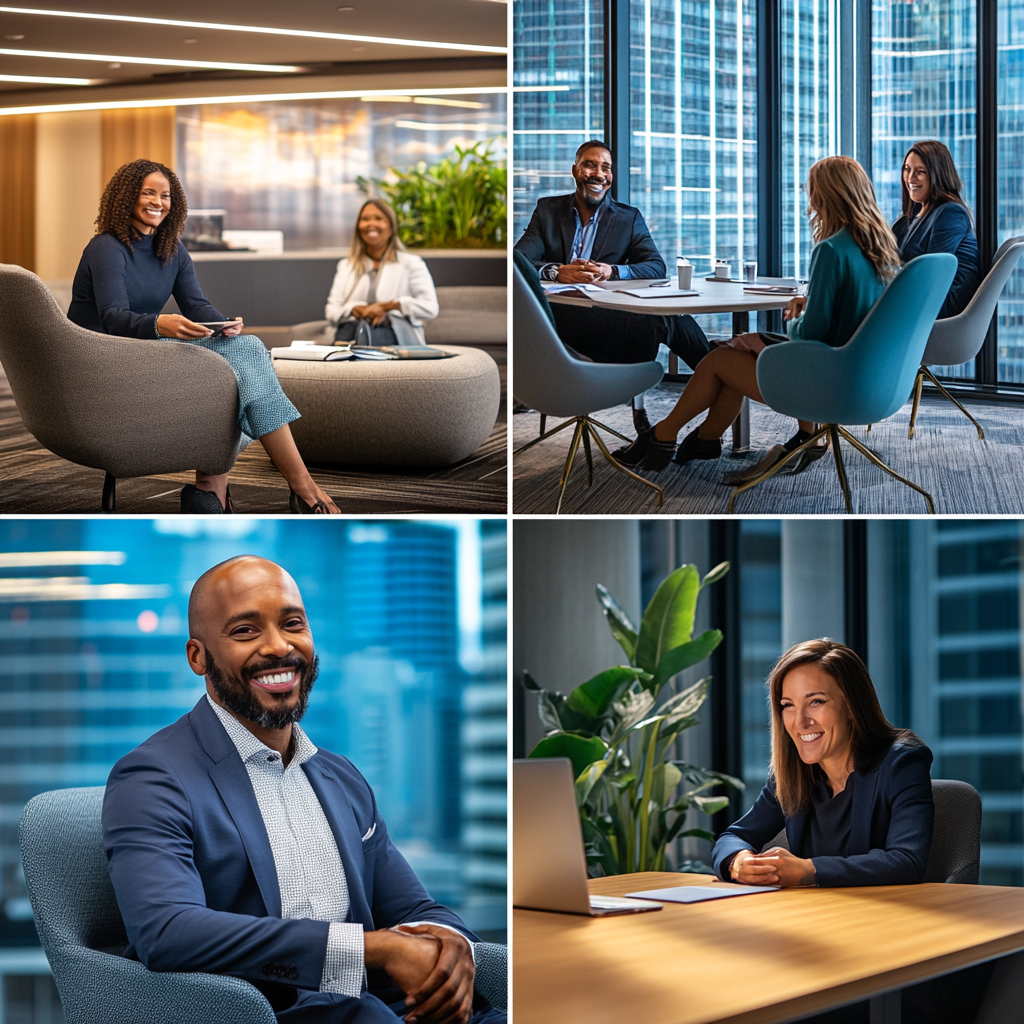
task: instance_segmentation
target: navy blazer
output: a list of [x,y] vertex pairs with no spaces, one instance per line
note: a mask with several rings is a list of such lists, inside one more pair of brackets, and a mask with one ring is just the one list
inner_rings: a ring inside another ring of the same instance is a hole
[[713,850],[713,868],[720,878],[729,881],[724,862],[738,851],[749,849],[758,852],[785,827],[790,851],[800,857],[813,859],[819,886],[836,887],[917,883],[922,880],[932,841],[934,810],[929,769],[932,762],[932,752],[926,747],[895,743],[878,766],[863,773],[858,768],[851,811],[851,827],[848,856],[815,856],[810,844],[809,807],[786,820],[776,797],[772,780],[762,791],[751,810],[721,834]]
[[922,254],[941,252],[954,254],[958,261],[958,269],[937,318],[942,319],[955,316],[962,312],[976,291],[981,279],[978,244],[967,209],[958,203],[950,201],[934,208],[906,241],[912,223],[903,215],[892,226],[904,263]]
[[[277,874],[263,819],[244,762],[204,696],[192,711],[119,760],[109,775],[103,809],[103,838],[111,878],[130,944],[125,954],[155,971],[194,971],[238,976],[262,985],[280,980],[299,989],[318,990],[322,980],[329,923],[305,919],[283,920]],[[477,940],[453,912],[433,901],[390,839],[368,784],[347,759],[321,749],[302,765],[335,837],[352,899],[348,920],[371,930],[417,920],[452,925],[473,941]]]
[[[660,278],[666,276],[666,266],[638,209],[615,201],[606,195],[590,258],[594,261],[611,265],[628,265],[633,278]],[[576,228],[573,210],[575,198],[574,194],[540,198],[528,226],[514,248],[525,255],[538,270],[549,263],[565,264],[569,260]]]

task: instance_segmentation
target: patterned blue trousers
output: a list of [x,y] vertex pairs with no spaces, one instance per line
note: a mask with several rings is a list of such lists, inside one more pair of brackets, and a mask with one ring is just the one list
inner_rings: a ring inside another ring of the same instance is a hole
[[258,337],[251,335],[241,335],[233,337],[220,338],[172,339],[201,347],[216,353],[227,360],[235,376],[238,385],[239,407],[238,424],[243,433],[253,439],[259,438],[299,418],[300,414],[284,393],[277,378],[269,351]]

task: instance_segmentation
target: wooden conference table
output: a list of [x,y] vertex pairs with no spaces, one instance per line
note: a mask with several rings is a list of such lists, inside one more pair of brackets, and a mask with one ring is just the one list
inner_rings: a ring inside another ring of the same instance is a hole
[[[516,909],[513,914],[513,1013],[517,1024],[563,1024],[572,1020],[593,1024],[709,1024],[770,1024],[872,997],[872,1024],[900,1021],[899,998],[885,993],[980,962],[1024,949],[1024,888],[925,883],[920,885],[832,889],[795,889],[687,905],[667,903],[653,913],[596,918]],[[654,872],[590,880],[590,891],[608,896],[685,884],[709,884],[709,876]]]
[[[547,294],[550,302],[581,306],[589,308],[596,306],[642,314],[665,315],[731,313],[733,335],[749,332],[749,314],[753,312],[780,309],[786,306],[793,295],[771,295],[746,292],[742,283],[708,281],[701,278],[693,281],[692,289],[699,292],[697,296],[659,299],[640,299],[623,294],[621,289],[646,287],[646,282],[642,280],[616,283],[616,290],[603,290],[590,296]],[[741,451],[749,448],[749,402],[745,400],[740,414],[733,426],[733,451]],[[676,358],[674,354],[670,359],[670,369]]]

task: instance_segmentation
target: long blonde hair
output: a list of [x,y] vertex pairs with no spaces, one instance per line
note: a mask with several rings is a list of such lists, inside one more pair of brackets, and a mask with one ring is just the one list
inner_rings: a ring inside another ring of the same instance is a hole
[[821,159],[810,167],[808,174],[808,192],[810,225],[813,239],[817,243],[845,228],[873,267],[877,276],[884,281],[892,279],[900,269],[901,259],[894,235],[878,208],[873,187],[865,171],[858,162],[847,156],[832,156]]
[[370,198],[362,205],[357,216],[350,248],[349,259],[354,269],[359,273],[373,265],[359,232],[359,222],[365,209],[372,204],[388,219],[391,231],[387,246],[381,258],[381,262],[396,261],[396,251],[406,251],[399,237],[397,217],[394,210],[386,201],[376,198]]

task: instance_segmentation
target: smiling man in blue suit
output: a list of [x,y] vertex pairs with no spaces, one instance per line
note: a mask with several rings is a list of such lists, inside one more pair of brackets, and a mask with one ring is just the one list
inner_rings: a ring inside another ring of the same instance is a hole
[[155,971],[194,971],[232,975],[251,981],[266,994],[281,1024],[393,1024],[400,1015],[413,1024],[500,1024],[506,1015],[473,997],[473,935],[454,913],[432,900],[391,840],[367,782],[346,758],[317,748],[298,725],[317,674],[317,657],[299,589],[282,567],[257,557],[241,556],[213,567],[197,581],[190,597],[187,659],[192,670],[206,679],[207,692],[192,711],[121,759],[110,773],[103,812],[104,841],[111,877],[130,943],[126,954]]

